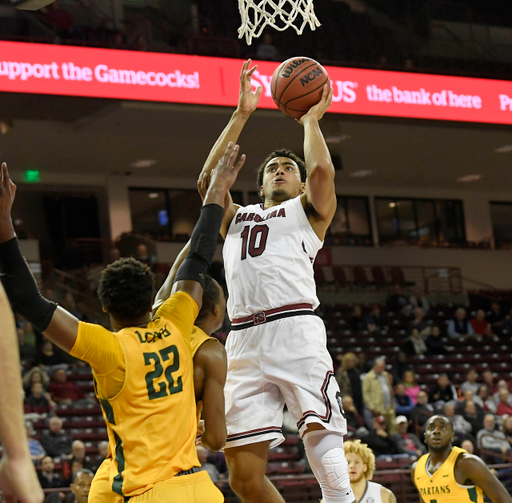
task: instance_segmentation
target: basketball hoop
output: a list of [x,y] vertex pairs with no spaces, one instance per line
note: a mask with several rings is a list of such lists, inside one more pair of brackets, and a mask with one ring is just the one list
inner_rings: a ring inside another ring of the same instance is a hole
[[[251,45],[253,37],[257,38],[261,35],[264,29],[269,26],[279,31],[283,31],[292,26],[300,36],[307,23],[313,32],[320,24],[314,12],[313,0],[239,0],[239,9],[241,16],[242,24],[238,30],[239,38],[245,37],[247,44]],[[297,24],[294,24],[297,19]]]

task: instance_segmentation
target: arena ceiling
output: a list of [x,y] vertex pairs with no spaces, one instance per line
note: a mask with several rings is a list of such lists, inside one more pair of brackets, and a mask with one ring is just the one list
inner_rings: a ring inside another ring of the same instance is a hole
[[[97,99],[2,93],[0,97],[0,121],[5,120],[13,126],[6,134],[0,135],[0,157],[9,163],[11,170],[40,169],[43,180],[45,174],[77,173],[83,175],[128,174],[134,176],[194,179],[218,135],[228,120],[232,110],[221,107],[179,105]],[[510,173],[512,166],[512,127],[503,126],[333,115],[324,117],[322,126],[333,154],[341,155],[343,170],[337,174],[337,186],[411,187],[503,191],[510,187]],[[240,179],[249,183],[254,180],[254,170],[265,155],[274,148],[285,147],[302,152],[302,127],[277,111],[260,110],[256,112],[248,123],[240,140],[241,148],[249,157]],[[456,179],[467,175],[482,175],[481,180],[463,185]],[[157,161],[148,168],[134,168],[131,164],[142,159]],[[362,170],[372,170],[369,177],[354,177],[349,175]]]

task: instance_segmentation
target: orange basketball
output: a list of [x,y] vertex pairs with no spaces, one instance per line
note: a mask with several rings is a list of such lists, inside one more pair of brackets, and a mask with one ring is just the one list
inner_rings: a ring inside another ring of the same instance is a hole
[[305,57],[295,57],[287,60],[280,65],[275,71],[272,77],[271,84],[271,89],[272,97],[275,103],[282,112],[294,118],[299,118],[306,114],[310,108],[319,102],[321,98],[323,87],[330,79],[325,69],[315,60]]

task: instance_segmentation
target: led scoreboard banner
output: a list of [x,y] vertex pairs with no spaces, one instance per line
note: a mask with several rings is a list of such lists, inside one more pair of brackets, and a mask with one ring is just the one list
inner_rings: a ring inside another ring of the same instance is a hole
[[[241,61],[232,59],[50,45],[8,42],[0,42],[0,92],[13,92],[138,100],[208,105],[237,106]],[[337,113],[504,124],[512,124],[512,82],[506,81],[334,67],[325,67],[331,79],[333,90],[333,104],[329,112]],[[253,75],[253,84],[263,86],[259,107],[275,109],[270,90],[271,77],[279,62],[256,62],[259,68]]]

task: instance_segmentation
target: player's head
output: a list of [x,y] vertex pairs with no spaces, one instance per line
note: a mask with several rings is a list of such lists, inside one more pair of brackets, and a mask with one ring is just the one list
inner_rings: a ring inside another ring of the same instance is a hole
[[347,441],[343,444],[345,455],[348,465],[348,471],[351,484],[357,483],[364,478],[367,480],[371,480],[375,469],[375,457],[373,452],[366,444],[362,444],[359,439],[352,441]]
[[442,415],[434,415],[427,420],[425,427],[425,442],[430,452],[441,452],[451,447],[454,436],[453,426],[450,420],[446,417]]
[[73,476],[72,483],[70,487],[72,492],[75,496],[76,503],[87,503],[91,485],[94,474],[90,470],[86,469],[79,469]]
[[286,149],[278,149],[269,154],[258,169],[257,176],[257,186],[260,197],[265,201],[268,197],[275,201],[284,201],[296,197],[304,192],[307,173],[305,164],[303,160],[291,151]]
[[104,310],[116,319],[124,323],[139,319],[151,310],[154,285],[154,277],[148,266],[132,258],[121,258],[106,267],[102,272],[98,290],[98,295]]
[[225,314],[226,302],[223,289],[217,281],[210,276],[206,274],[202,300],[202,306],[196,319],[196,325],[201,326],[202,322],[207,320],[214,322],[213,331],[212,333],[220,329],[223,323]]

